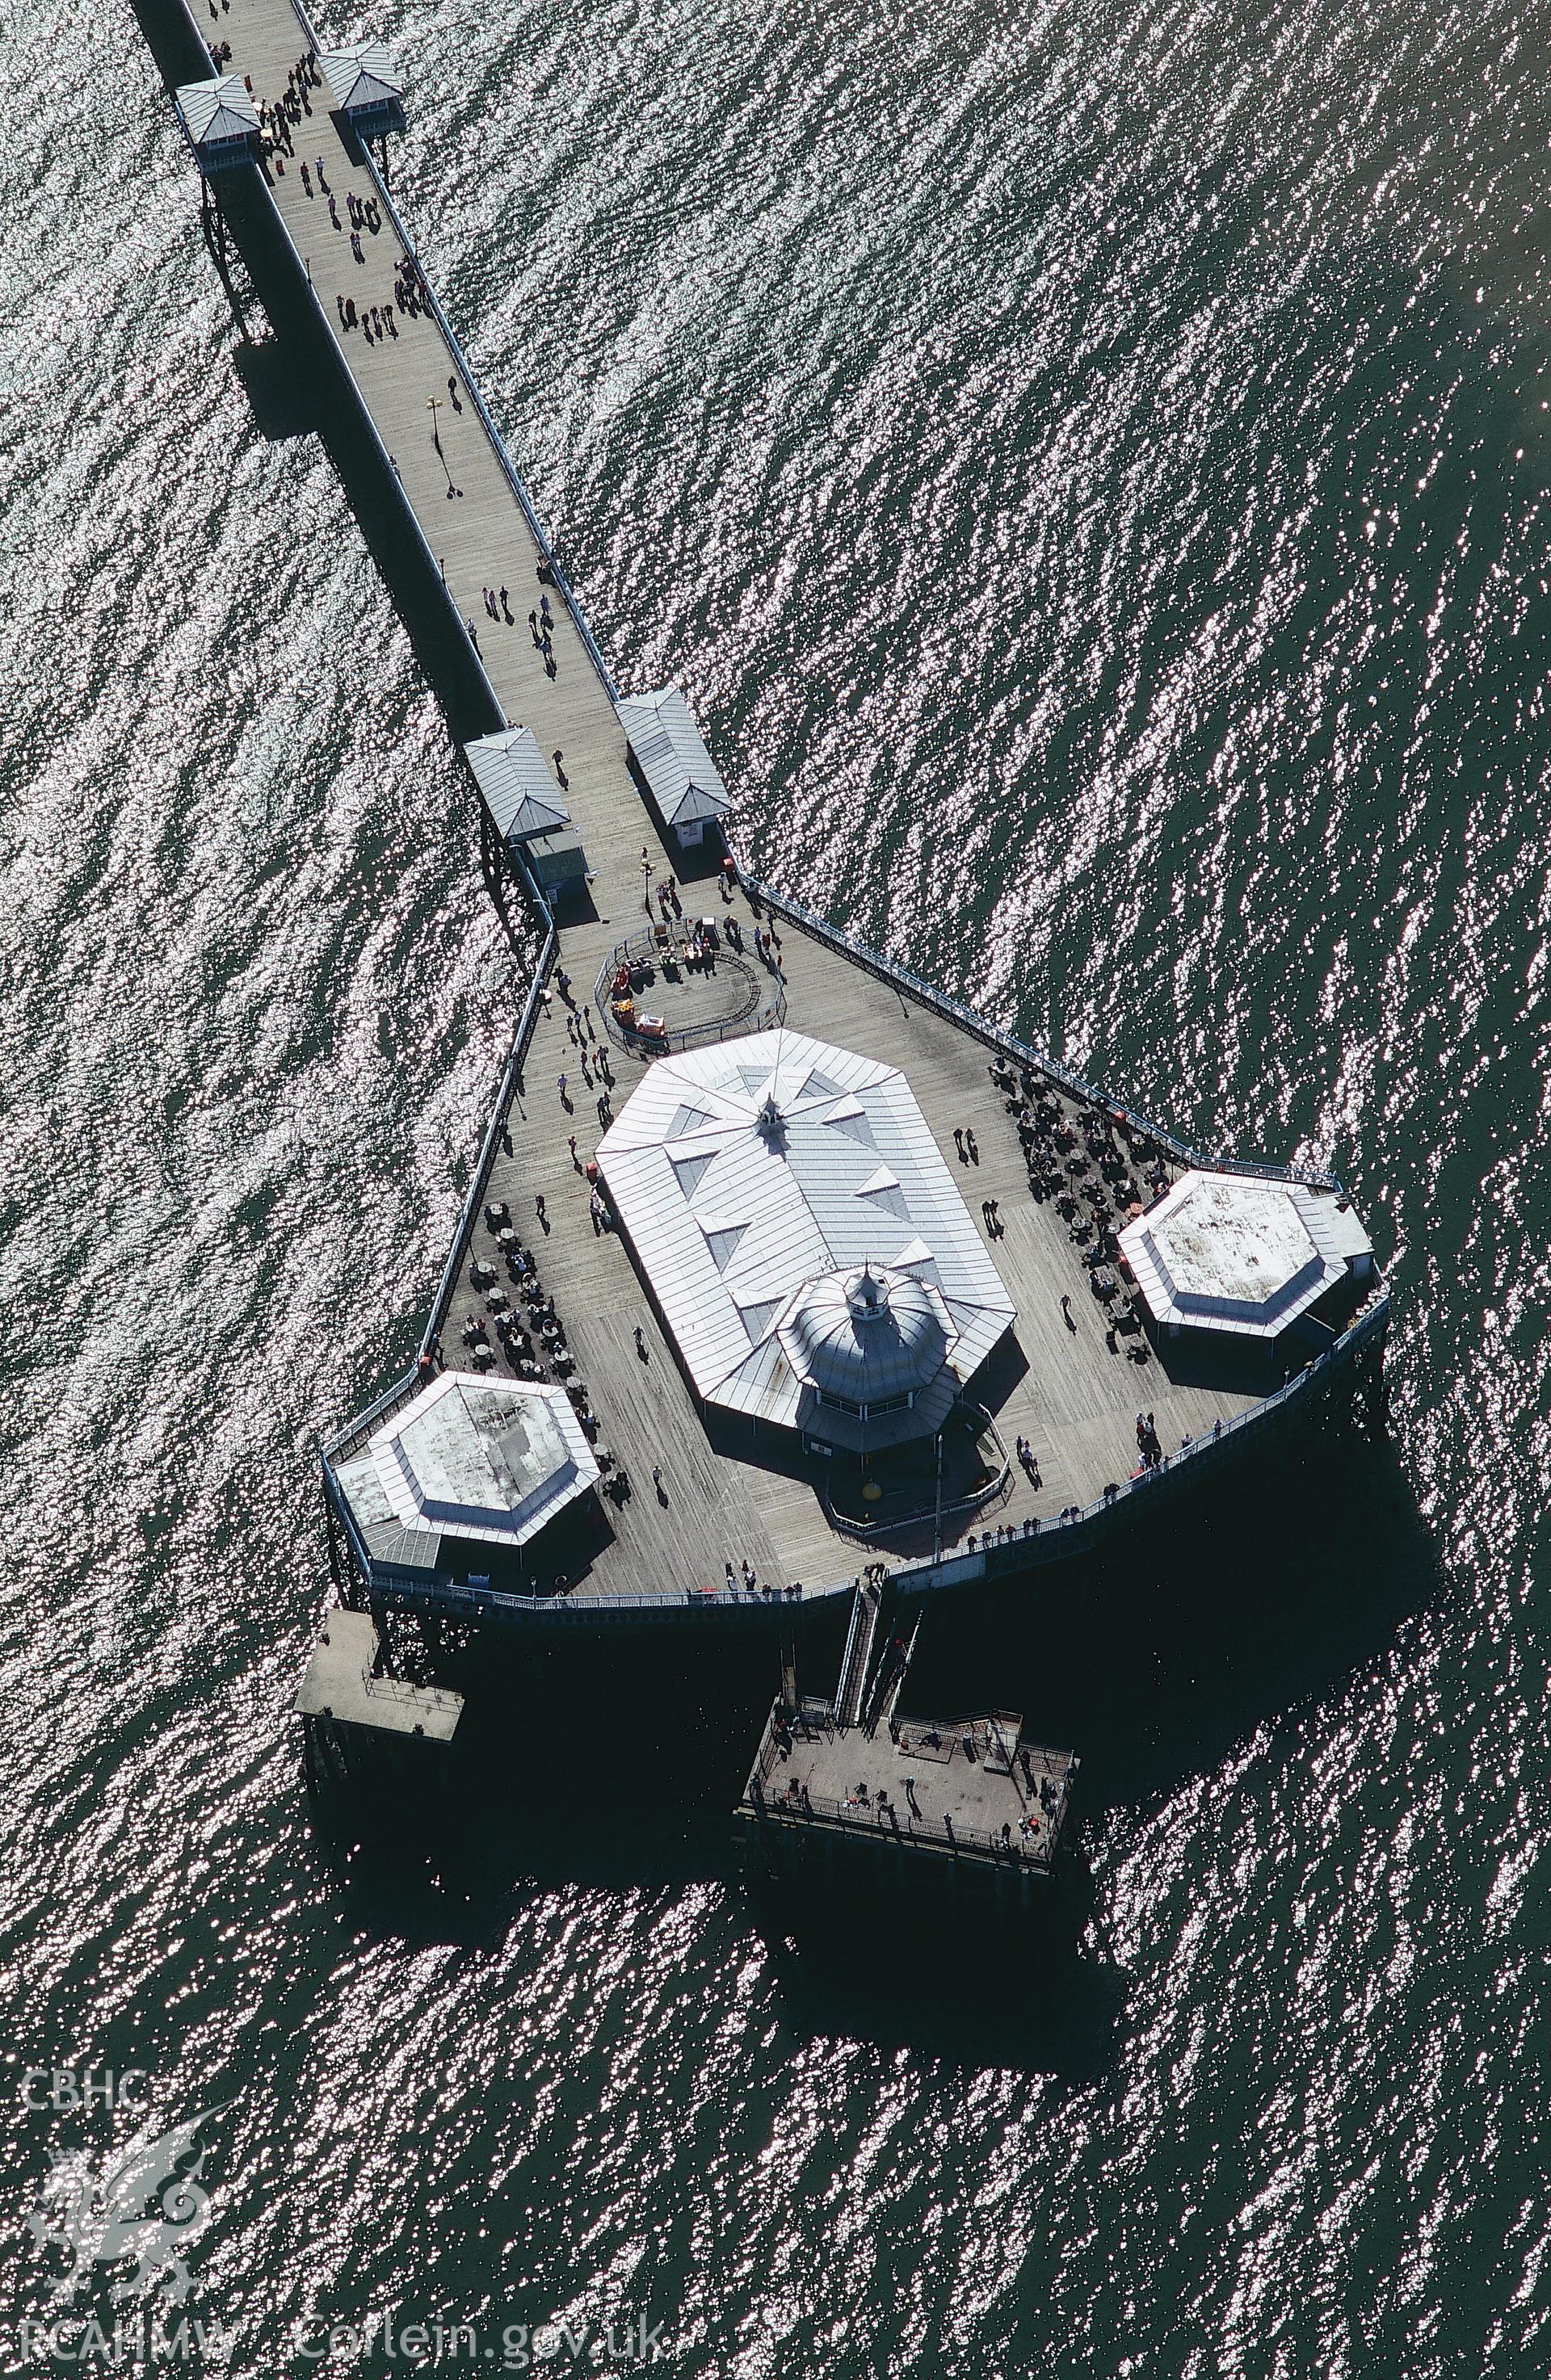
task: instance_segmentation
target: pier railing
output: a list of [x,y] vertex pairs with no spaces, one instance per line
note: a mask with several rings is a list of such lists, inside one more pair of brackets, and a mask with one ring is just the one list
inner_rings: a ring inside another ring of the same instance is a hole
[[1041,1815],[1036,1831],[1026,1837],[1015,1833],[1008,1841],[998,1831],[932,1824],[892,1807],[886,1813],[876,1804],[854,1803],[804,1792],[800,1801],[766,1796],[757,1779],[753,1779],[750,1803],[757,1823],[797,1831],[834,1830],[885,1845],[929,1852],[1013,1870],[1048,1871],[1052,1864],[1061,1818]]
[[429,298],[431,310],[506,478],[610,702],[617,705],[619,691],[527,489],[495,425],[458,339],[444,311],[434,284],[420,267],[418,250],[369,152],[363,149],[364,162],[381,197],[382,203]]
[[[441,335],[458,367],[465,387],[557,589],[572,616],[589,657],[611,702],[618,703],[618,690],[542,523],[530,494],[495,424],[459,341],[445,313],[434,285],[421,268],[418,249],[400,216],[366,141],[358,143],[360,164],[372,180],[384,209],[403,246],[403,254],[413,265]],[[290,0],[299,23],[314,55],[326,48],[305,6],[305,0]],[[184,0],[184,13],[202,48],[209,49],[189,1]],[[320,306],[319,316],[332,340],[333,329]]]
[[1144,1134],[1187,1166],[1297,1183],[1318,1190],[1340,1190],[1337,1177],[1319,1170],[1220,1158],[1202,1153],[1121,1100],[936,988],[910,969],[839,929],[789,896],[776,891],[740,868],[739,878],[752,899],[799,929],[964,1030],[987,1048],[1046,1076],[1052,1083],[1084,1103],[1101,1108],[1139,1133]]

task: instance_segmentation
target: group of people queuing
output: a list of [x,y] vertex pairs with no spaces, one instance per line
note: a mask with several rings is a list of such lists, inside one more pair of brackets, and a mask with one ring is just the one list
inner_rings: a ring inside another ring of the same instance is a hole
[[[553,569],[542,557],[536,568],[541,589],[538,608],[530,610],[527,618],[532,646],[541,657],[547,677],[553,682],[559,673],[554,639],[556,623],[548,590],[556,585]],[[482,586],[482,604],[486,618],[514,629],[519,624],[507,587]],[[557,782],[564,791],[569,783],[563,767],[563,752],[557,748],[553,756]],[[465,622],[473,649],[483,657],[475,623],[470,618]],[[456,379],[449,376],[448,388],[457,410],[462,410],[456,395]],[[446,565],[442,565],[445,581]]]
[[[322,76],[315,55],[307,52],[289,69],[285,89],[277,100],[260,102],[257,109],[261,126],[260,162],[267,181],[284,176],[287,158],[295,159],[294,130],[304,115],[312,115],[309,89],[321,87]],[[320,187],[328,194],[320,159],[318,165]],[[304,187],[309,187],[305,164],[301,168]],[[244,79],[251,91],[250,79]]]
[[359,315],[353,299],[336,292],[336,308],[341,328],[348,332],[361,328],[368,345],[385,344],[390,337],[396,341],[400,335],[394,319],[392,304],[364,306]]

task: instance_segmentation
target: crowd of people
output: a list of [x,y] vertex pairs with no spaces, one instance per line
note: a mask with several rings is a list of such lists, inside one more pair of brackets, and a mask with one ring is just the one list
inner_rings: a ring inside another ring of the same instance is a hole
[[[313,112],[308,91],[322,86],[322,75],[314,54],[304,53],[288,70],[285,89],[277,100],[256,103],[261,128],[260,162],[266,179],[272,183],[284,176],[287,159],[295,160],[295,128]],[[320,159],[319,180],[326,193]],[[250,79],[244,79],[251,91]]]

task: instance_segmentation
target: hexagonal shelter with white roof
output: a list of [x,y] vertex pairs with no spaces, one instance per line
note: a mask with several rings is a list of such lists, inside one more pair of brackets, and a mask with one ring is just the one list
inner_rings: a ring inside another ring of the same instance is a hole
[[543,1385],[446,1370],[388,1416],[357,1452],[338,1467],[338,1482],[372,1565],[416,1570],[457,1569],[502,1548],[517,1552],[584,1494],[600,1477],[598,1463],[564,1390]]
[[794,1032],[775,1030],[664,1058],[653,1063],[599,1146],[596,1156],[613,1203],[698,1392],[706,1403],[803,1434],[818,1445],[862,1453],[934,1435],[958,1395],[1013,1323],[1016,1310],[901,1071]]
[[1373,1245],[1340,1192],[1279,1177],[1191,1169],[1148,1211],[1119,1234],[1119,1248],[1159,1337],[1174,1340],[1196,1333],[1267,1346],[1278,1342],[1315,1307],[1369,1277],[1373,1268]]

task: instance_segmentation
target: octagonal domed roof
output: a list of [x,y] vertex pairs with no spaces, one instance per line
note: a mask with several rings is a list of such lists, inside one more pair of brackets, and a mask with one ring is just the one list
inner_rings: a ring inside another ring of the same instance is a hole
[[939,1293],[914,1276],[867,1266],[823,1274],[796,1291],[776,1330],[791,1370],[803,1385],[827,1397],[841,1397],[861,1407],[925,1390],[941,1375],[956,1336]]

